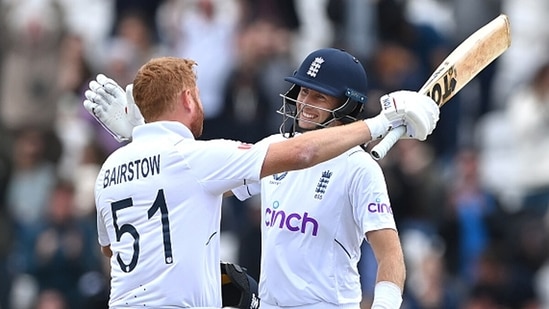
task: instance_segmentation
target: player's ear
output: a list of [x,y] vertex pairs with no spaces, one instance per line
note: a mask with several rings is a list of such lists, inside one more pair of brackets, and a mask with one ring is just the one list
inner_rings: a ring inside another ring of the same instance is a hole
[[177,103],[182,105],[183,108],[186,112],[188,115],[195,108],[195,104],[193,101],[191,90],[187,89],[185,89],[178,95],[177,99]]

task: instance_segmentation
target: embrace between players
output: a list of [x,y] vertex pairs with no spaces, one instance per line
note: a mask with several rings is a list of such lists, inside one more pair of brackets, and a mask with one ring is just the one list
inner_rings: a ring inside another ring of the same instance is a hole
[[[220,308],[224,306],[247,308],[360,308],[362,292],[357,264],[360,258],[362,241],[369,241],[377,262],[377,275],[372,308],[400,308],[406,271],[400,242],[383,173],[380,167],[361,146],[385,136],[393,127],[405,126],[407,138],[425,140],[434,129],[439,117],[438,105],[429,97],[412,91],[398,91],[382,96],[380,115],[363,120],[368,79],[362,64],[346,51],[330,48],[315,50],[306,57],[293,76],[284,79],[292,84],[283,97],[280,112],[285,118],[280,132],[247,147],[237,141],[218,139],[205,141],[196,139],[201,135],[204,116],[196,81],[195,62],[189,59],[167,57],[152,59],[141,67],[132,83],[124,89],[103,74],[90,83],[83,106],[119,141],[132,141],[113,152],[104,163],[98,176],[95,191],[99,240],[103,253],[110,258],[111,278],[110,308]],[[261,244],[262,248],[259,284],[260,306],[256,293],[249,293],[255,283],[232,269],[239,296],[230,295],[221,285],[219,242],[222,197],[229,192],[241,200],[260,194],[262,211]],[[104,186],[105,173],[141,158],[158,158],[154,163],[157,172]]]

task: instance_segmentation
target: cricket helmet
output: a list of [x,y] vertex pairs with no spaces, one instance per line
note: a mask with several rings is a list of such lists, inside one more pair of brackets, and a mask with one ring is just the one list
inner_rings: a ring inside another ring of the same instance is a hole
[[283,101],[282,106],[277,112],[283,115],[283,122],[280,128],[282,134],[293,136],[296,131],[303,131],[298,126],[297,120],[300,116],[301,110],[297,110],[297,97],[302,86],[342,100],[342,105],[328,112],[332,115],[322,123],[315,123],[318,128],[325,127],[334,121],[350,122],[364,118],[364,106],[367,100],[366,94],[368,85],[366,72],[359,60],[344,50],[333,48],[322,48],[309,54],[292,76],[284,79],[293,84],[285,94],[281,94]]

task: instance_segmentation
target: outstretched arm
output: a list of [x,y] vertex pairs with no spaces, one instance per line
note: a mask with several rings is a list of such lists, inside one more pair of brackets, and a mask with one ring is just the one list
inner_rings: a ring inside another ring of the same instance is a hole
[[[261,172],[262,177],[285,171],[307,168],[337,156],[354,147],[383,137],[392,129],[403,125],[406,129],[406,137],[421,140],[425,140],[434,129],[439,117],[438,105],[428,96],[412,91],[398,91],[383,96],[380,101],[381,107],[381,113],[375,117],[342,126],[333,127],[307,132],[296,137],[270,145]],[[86,99],[83,103],[84,107],[118,140],[129,140],[134,127],[145,122],[134,102],[132,94],[132,86],[128,85],[125,92],[114,80],[100,74],[95,81],[90,82],[90,89],[85,92]]]
[[430,97],[411,91],[397,91],[384,96],[380,99],[381,113],[375,117],[345,125],[309,131],[293,138],[270,145],[261,172],[261,177],[285,171],[306,168],[317,164],[335,157],[354,147],[383,137],[392,129],[401,126],[406,128],[406,138],[425,140],[434,129],[439,118],[438,106]]
[[351,124],[328,128],[310,131],[292,138],[283,141],[270,144],[261,171],[261,178],[280,172],[305,168],[312,166],[337,156],[357,145],[365,144],[371,140],[371,134],[368,125],[363,121],[358,121]]

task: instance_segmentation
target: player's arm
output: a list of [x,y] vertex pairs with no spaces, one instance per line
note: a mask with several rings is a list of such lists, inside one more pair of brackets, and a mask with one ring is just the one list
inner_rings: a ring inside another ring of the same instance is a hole
[[102,246],[101,248],[101,251],[103,255],[109,258],[112,257],[113,254],[111,249],[110,246],[110,245],[106,246]]
[[378,264],[377,276],[372,309],[381,308],[400,308],[402,300],[402,293],[404,286],[406,276],[406,272],[402,248],[397,231],[390,229],[382,229],[368,232],[366,234]]
[[[97,221],[97,230],[99,243],[101,247],[101,251],[103,255],[109,258],[111,258],[113,254],[110,245],[107,229],[100,211],[97,211],[96,219]],[[97,185],[95,194],[96,196],[98,195],[97,190]],[[97,199],[96,202],[97,204]]]
[[[261,173],[261,177],[285,171],[300,169],[312,166],[341,154],[351,148],[383,137],[392,129],[401,126],[406,127],[406,137],[424,140],[434,129],[439,117],[438,105],[428,96],[411,91],[397,91],[384,96],[380,99],[381,111],[378,116],[346,125],[307,132],[294,138],[270,145],[267,154]],[[99,74],[95,81],[90,82],[90,89],[85,92],[86,99],[83,103],[84,107],[118,140],[126,140],[131,139],[131,132],[135,126],[142,124],[143,120],[138,108],[133,101],[132,87],[126,87],[126,92],[113,80]]]
[[317,164],[326,160],[334,157],[355,146],[367,143],[371,140],[371,134],[368,125],[362,121],[351,123],[351,124],[325,129],[311,131],[287,140],[270,144],[261,171],[261,178],[280,172],[285,171],[306,168]]
[[345,125],[310,131],[287,140],[270,144],[261,171],[261,178],[266,176],[284,171],[307,168],[337,156],[353,147],[384,137],[392,129],[401,126],[406,127],[406,137],[421,140],[425,140],[434,129],[439,118],[439,111],[437,105],[430,97],[411,91],[398,91],[384,96],[380,99],[381,113],[375,117]]

